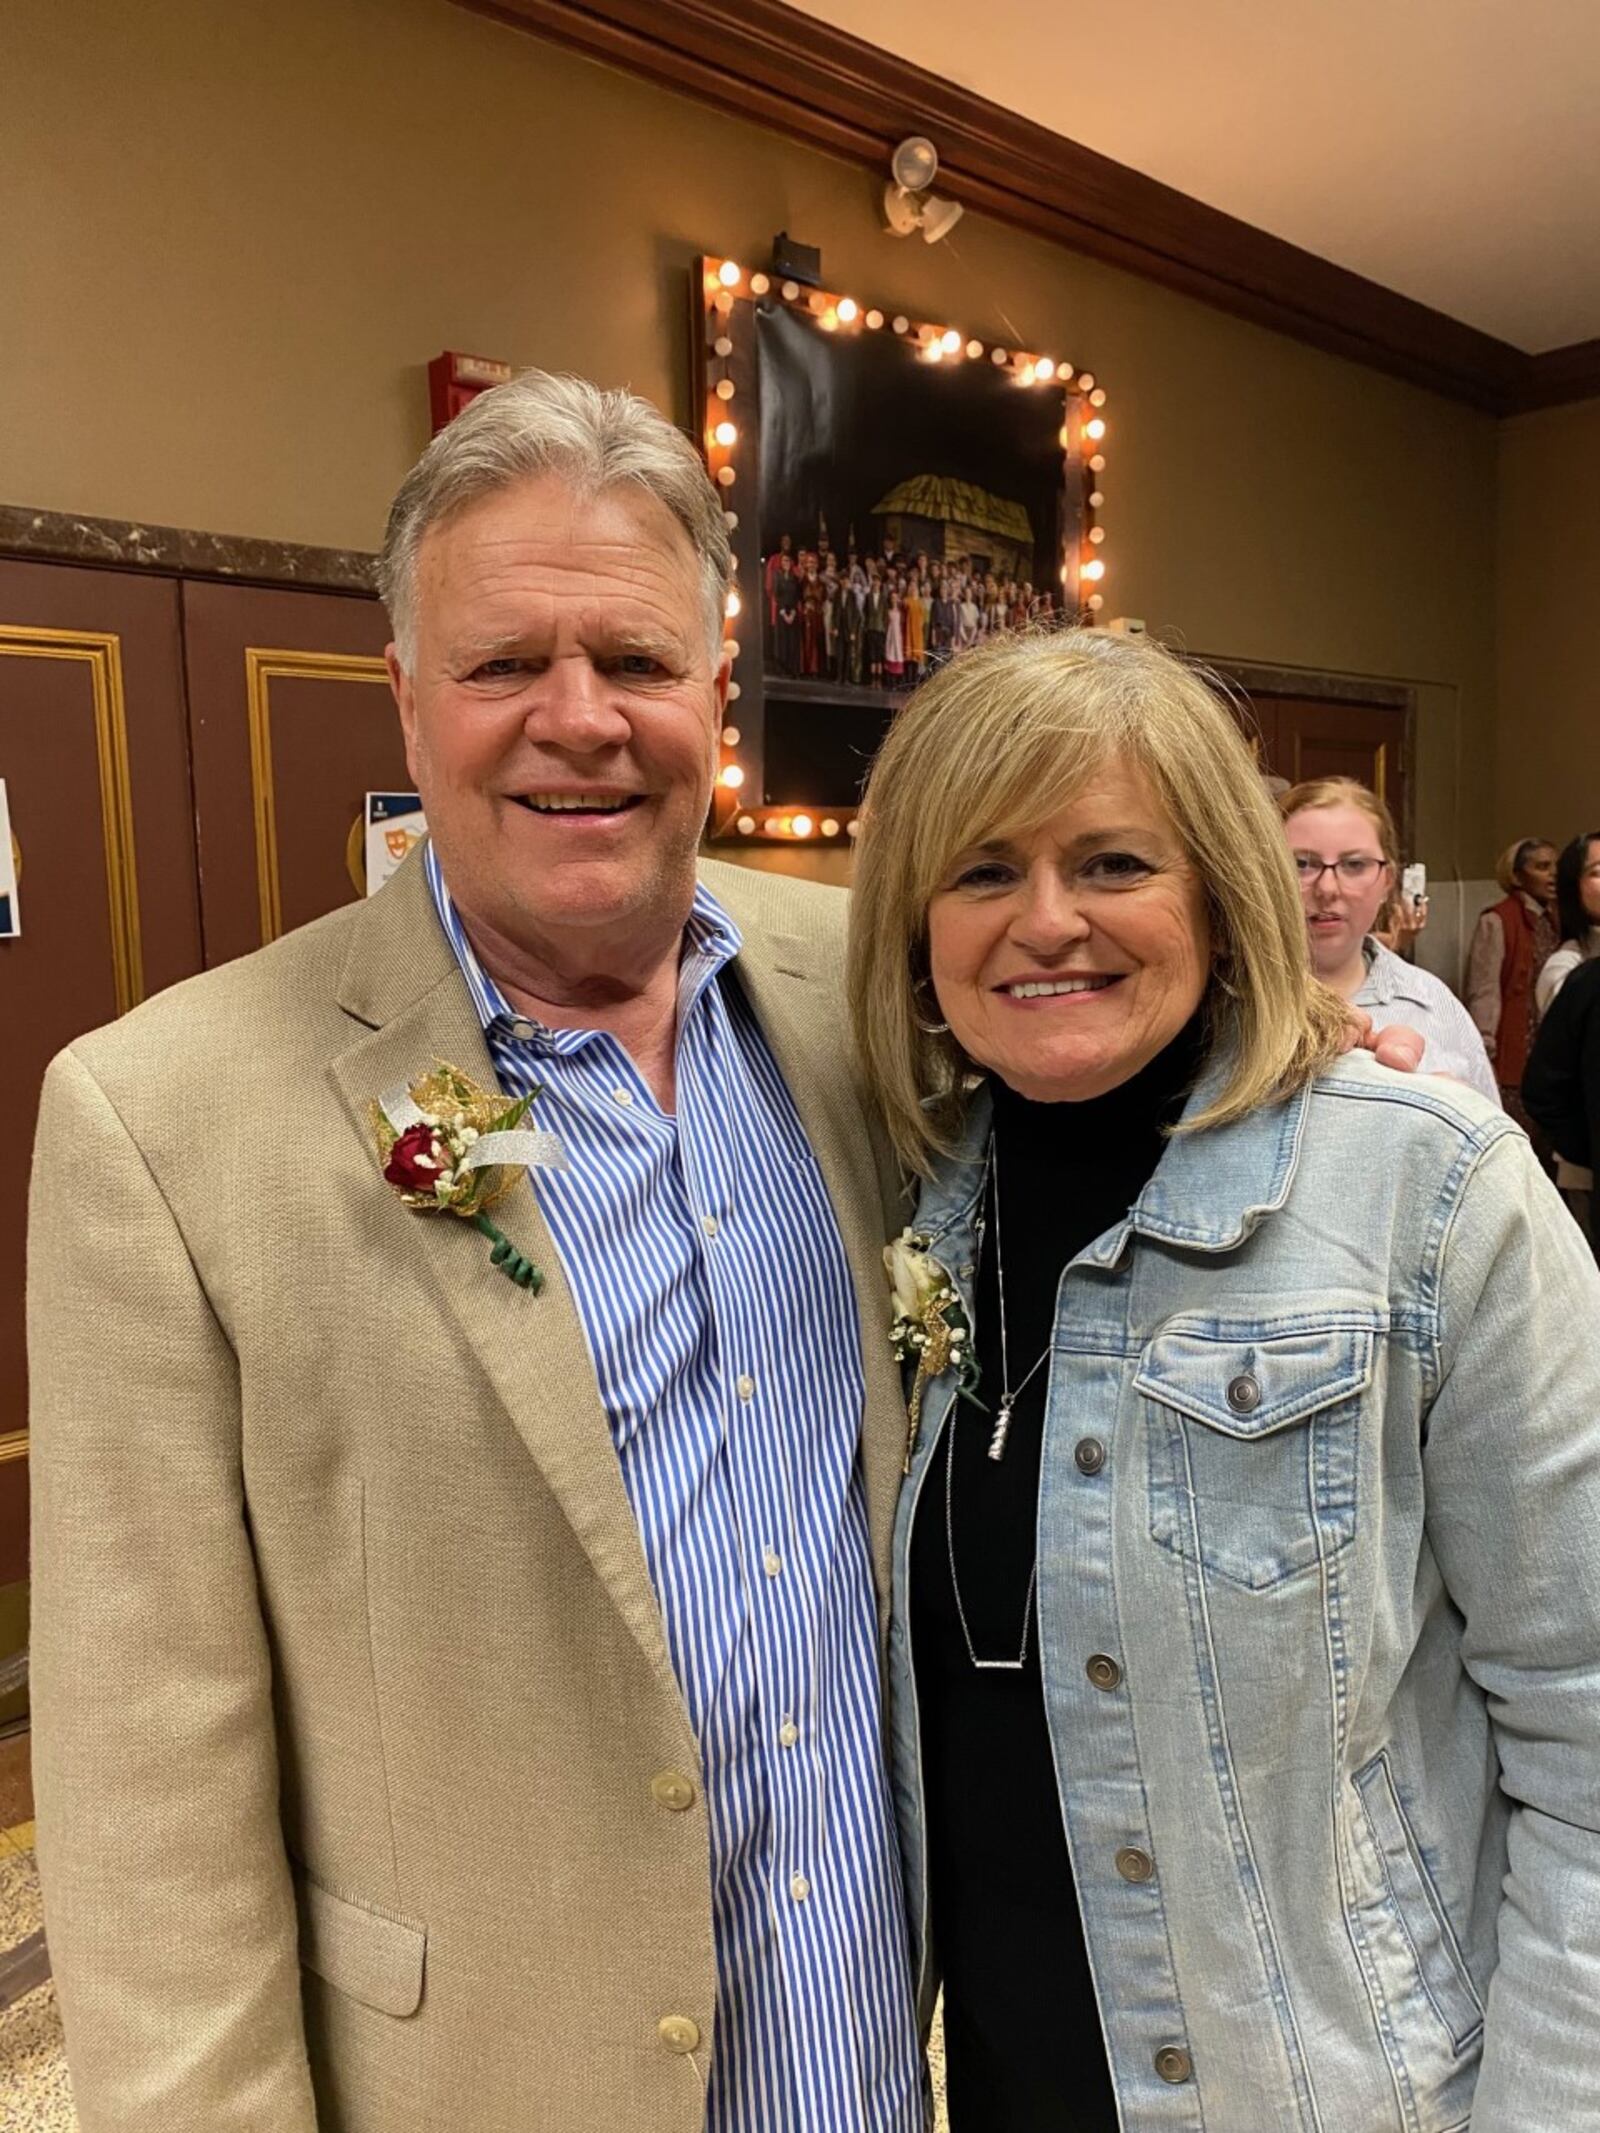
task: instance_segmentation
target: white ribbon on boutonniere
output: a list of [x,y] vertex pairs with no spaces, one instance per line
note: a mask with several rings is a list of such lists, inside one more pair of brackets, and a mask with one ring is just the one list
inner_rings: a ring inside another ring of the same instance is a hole
[[442,1061],[416,1081],[391,1088],[369,1107],[384,1175],[404,1204],[420,1212],[449,1212],[468,1221],[492,1242],[491,1263],[524,1289],[537,1294],[544,1276],[488,1218],[487,1209],[512,1189],[526,1166],[567,1168],[568,1158],[558,1135],[520,1124],[540,1087],[509,1103],[500,1092],[482,1090],[462,1071]]
[[883,1256],[894,1299],[889,1342],[898,1361],[916,1363],[907,1405],[908,1429],[903,1471],[909,1472],[918,1440],[923,1400],[929,1383],[949,1369],[956,1372],[958,1393],[970,1398],[980,1371],[971,1347],[970,1324],[950,1274],[928,1250],[928,1241],[907,1228],[884,1248]]

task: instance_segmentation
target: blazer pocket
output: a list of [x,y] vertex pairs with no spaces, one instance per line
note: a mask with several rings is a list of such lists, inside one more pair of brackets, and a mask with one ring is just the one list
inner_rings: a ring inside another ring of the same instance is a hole
[[423,1926],[389,1916],[330,1891],[301,1871],[295,1886],[300,1925],[300,1959],[303,1966],[352,1999],[393,2017],[414,2015],[422,2000],[427,1935]]

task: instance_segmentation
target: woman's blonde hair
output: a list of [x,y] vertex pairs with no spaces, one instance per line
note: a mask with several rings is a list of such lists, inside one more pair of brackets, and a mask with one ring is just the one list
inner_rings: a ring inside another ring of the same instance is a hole
[[852,909],[848,988],[855,1035],[876,1101],[902,1159],[923,1176],[957,1143],[973,1067],[940,1021],[928,979],[928,909],[957,858],[988,840],[1027,833],[1061,810],[1096,771],[1116,760],[1141,772],[1169,816],[1205,890],[1211,929],[1211,978],[1205,998],[1212,1049],[1229,1062],[1225,1087],[1185,1131],[1223,1124],[1304,1084],[1342,1049],[1346,1010],[1311,974],[1303,910],[1277,814],[1234,719],[1197,672],[1154,645],[1093,630],[1007,635],[960,656],[917,691],[896,719],[874,766],[862,812]]

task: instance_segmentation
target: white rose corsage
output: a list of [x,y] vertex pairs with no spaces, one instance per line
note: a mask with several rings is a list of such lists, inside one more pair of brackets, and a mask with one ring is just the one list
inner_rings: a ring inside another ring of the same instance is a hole
[[916,1365],[907,1405],[908,1429],[904,1470],[909,1472],[919,1433],[922,1404],[928,1384],[947,1370],[955,1370],[959,1392],[969,1397],[980,1373],[971,1345],[971,1329],[955,1285],[945,1268],[927,1249],[927,1241],[908,1228],[884,1248],[884,1262],[893,1293],[893,1315],[889,1339],[897,1360]]

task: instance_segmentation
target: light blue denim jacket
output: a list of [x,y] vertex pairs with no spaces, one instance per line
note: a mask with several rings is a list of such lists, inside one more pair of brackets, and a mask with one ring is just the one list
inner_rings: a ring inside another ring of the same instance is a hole
[[[1394,1076],[1358,1054],[1286,1102],[1170,1145],[1128,1219],[1074,1258],[1060,1283],[1038,1519],[1038,1609],[1044,1692],[1073,1866],[1124,2128],[1156,2133],[1551,2133],[1600,2128],[1600,1279],[1579,1234],[1509,1119],[1461,1087]],[[948,1374],[932,1387],[895,1532],[895,1783],[925,2017],[938,1979],[928,1939],[918,1713],[907,1623],[910,1525],[955,1394]],[[970,1315],[990,1103],[977,1094],[961,1152],[925,1190],[915,1229],[955,1280]],[[995,1770],[994,1810],[1005,1812],[1006,1771]]]

